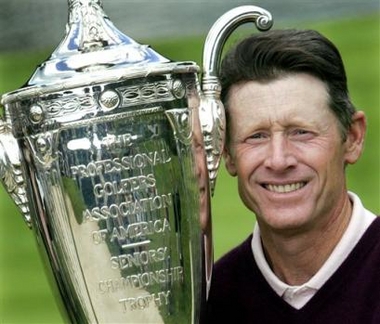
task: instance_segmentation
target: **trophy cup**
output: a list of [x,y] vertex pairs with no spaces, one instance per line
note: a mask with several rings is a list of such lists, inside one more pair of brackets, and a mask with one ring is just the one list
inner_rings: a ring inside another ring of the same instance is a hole
[[194,62],[173,62],[156,53],[148,46],[139,44],[116,29],[105,14],[100,0],[69,0],[69,16],[65,37],[47,61],[40,65],[24,87],[2,96],[3,113],[0,119],[0,177],[7,191],[19,208],[26,222],[34,231],[40,251],[59,296],[58,301],[70,321],[76,323],[197,323],[201,321],[212,270],[212,248],[210,202],[223,147],[225,124],[223,107],[219,99],[220,87],[217,77],[217,70],[223,46],[227,38],[236,27],[245,22],[254,22],[259,31],[269,29],[272,23],[271,14],[256,6],[241,6],[226,13],[212,26],[204,46],[203,71]]

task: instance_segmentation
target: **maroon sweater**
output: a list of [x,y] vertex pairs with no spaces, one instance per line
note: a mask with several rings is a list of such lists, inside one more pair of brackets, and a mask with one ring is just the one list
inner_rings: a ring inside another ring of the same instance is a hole
[[259,323],[266,324],[276,323],[305,324],[319,323],[324,324],[355,324],[380,323],[380,218],[377,218],[371,225],[348,257],[332,276],[305,306],[298,310],[292,307],[276,294],[263,277],[254,260],[251,248],[251,236],[217,262],[214,269],[208,304],[208,318],[206,323],[229,324]]

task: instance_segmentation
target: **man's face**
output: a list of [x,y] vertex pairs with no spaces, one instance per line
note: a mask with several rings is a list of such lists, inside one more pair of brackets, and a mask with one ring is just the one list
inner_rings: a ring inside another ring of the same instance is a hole
[[228,99],[229,119],[229,133],[230,139],[226,156],[226,165],[229,173],[238,177],[239,194],[247,207],[255,212],[261,227],[267,226],[273,230],[300,230],[310,228],[321,222],[326,226],[339,214],[346,196],[346,188],[344,167],[346,163],[354,163],[360,154],[361,148],[353,153],[353,142],[363,141],[356,138],[355,130],[353,135],[349,132],[347,141],[343,142],[336,118],[328,107],[328,92],[323,82],[312,76],[305,74],[294,74],[266,83],[259,83],[251,81],[233,86],[230,90]]

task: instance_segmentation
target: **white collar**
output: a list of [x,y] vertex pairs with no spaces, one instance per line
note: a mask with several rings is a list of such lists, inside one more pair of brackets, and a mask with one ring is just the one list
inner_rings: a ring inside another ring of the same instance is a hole
[[258,224],[256,223],[253,233],[252,243],[252,249],[253,255],[258,267],[269,284],[276,293],[294,307],[298,309],[305,305],[332,275],[344,261],[353,249],[372,222],[376,217],[374,214],[364,208],[359,197],[353,193],[349,192],[349,197],[353,204],[352,216],[348,226],[340,241],[336,246],[327,260],[315,275],[307,282],[300,286],[291,286],[281,281],[273,272],[266,261],[261,244],[260,231]]

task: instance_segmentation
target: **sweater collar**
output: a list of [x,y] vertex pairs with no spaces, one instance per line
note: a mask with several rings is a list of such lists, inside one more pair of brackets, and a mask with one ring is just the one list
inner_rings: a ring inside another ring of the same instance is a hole
[[253,255],[259,269],[268,283],[276,293],[291,305],[298,309],[305,305],[341,265],[353,249],[372,222],[377,217],[372,213],[365,209],[359,197],[350,191],[349,196],[353,204],[352,216],[347,229],[327,260],[319,270],[310,280],[299,286],[291,286],[280,280],[271,269],[265,258],[261,242],[260,230],[258,224],[255,225],[251,244]]

